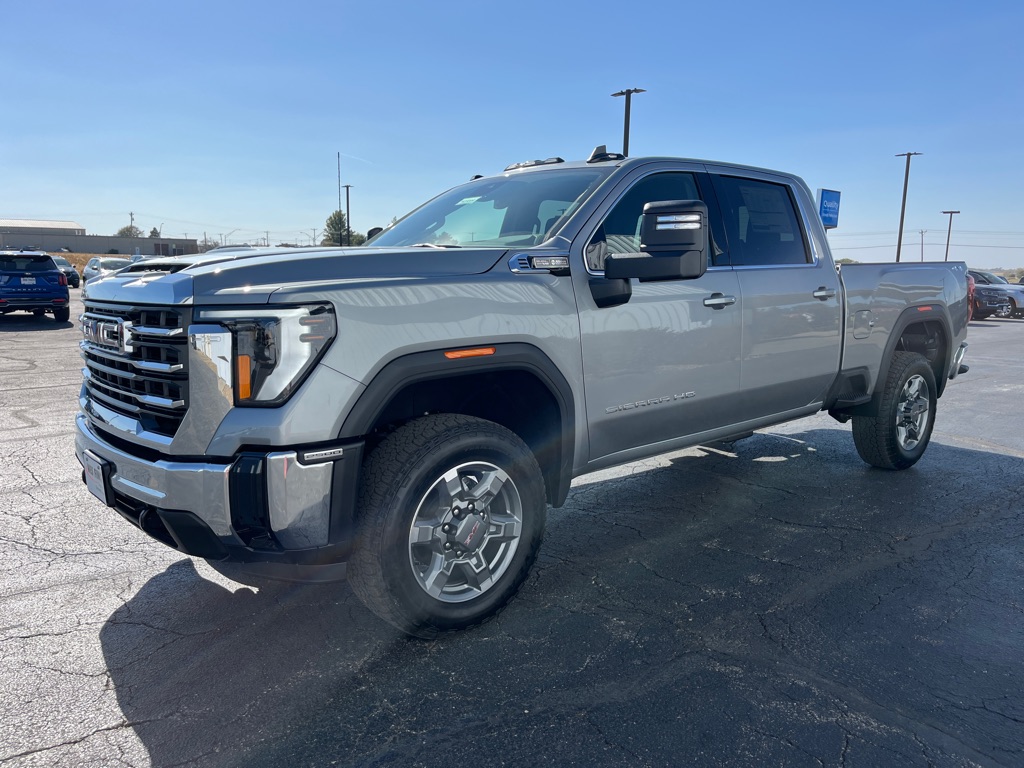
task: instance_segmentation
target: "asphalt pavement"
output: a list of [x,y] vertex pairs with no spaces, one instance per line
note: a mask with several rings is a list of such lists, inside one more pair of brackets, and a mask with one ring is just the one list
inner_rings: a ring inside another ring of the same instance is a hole
[[[87,493],[73,449],[73,424],[81,378],[77,327],[22,315],[0,316],[0,764],[7,766],[573,766],[1024,766],[1024,523],[1022,519],[1024,320],[972,322],[966,361],[972,370],[950,384],[940,403],[933,442],[919,465],[898,474],[869,468],[856,455],[849,427],[822,415],[763,431],[731,447],[691,449],[577,479],[566,506],[552,511],[540,560],[516,601],[486,626],[432,642],[407,639],[369,613],[345,585],[250,588],[145,537]],[[75,289],[72,318],[82,310]]]

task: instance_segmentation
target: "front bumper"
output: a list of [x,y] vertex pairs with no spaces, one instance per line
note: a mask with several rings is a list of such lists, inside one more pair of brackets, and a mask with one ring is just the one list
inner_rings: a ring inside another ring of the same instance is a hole
[[1010,302],[1006,297],[1002,296],[995,297],[991,296],[978,296],[976,293],[974,310],[975,316],[988,317],[986,316],[1008,314],[1010,310]]
[[112,435],[93,429],[84,413],[76,418],[76,455],[84,467],[88,451],[92,466],[103,466],[102,499],[130,522],[154,538],[186,554],[210,559],[249,563],[324,565],[344,562],[350,553],[358,482],[363,446],[361,442],[277,451],[241,453],[223,461],[169,459],[146,449],[139,450]]

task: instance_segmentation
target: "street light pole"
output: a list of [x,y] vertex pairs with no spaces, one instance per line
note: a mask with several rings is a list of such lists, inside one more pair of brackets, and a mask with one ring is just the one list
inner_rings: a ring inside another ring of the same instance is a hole
[[630,121],[631,101],[632,94],[646,92],[645,89],[637,88],[630,88],[612,94],[613,97],[625,96],[624,132],[623,145],[623,155],[628,157],[629,145]]
[[924,236],[927,230],[919,230],[921,241],[920,261],[923,262],[924,260]]
[[906,156],[906,167],[901,208],[896,256],[896,262],[900,262],[900,257],[904,224],[906,202],[908,186],[911,157],[923,153],[915,152],[908,152],[895,155],[896,156]]
[[350,205],[350,190],[353,185],[349,184],[344,185],[345,190],[346,208],[346,245],[351,246]]
[[944,261],[948,261],[949,248],[952,222],[952,218],[954,214],[959,214],[961,211],[942,211],[943,214],[949,214],[949,225],[947,233],[947,237]]

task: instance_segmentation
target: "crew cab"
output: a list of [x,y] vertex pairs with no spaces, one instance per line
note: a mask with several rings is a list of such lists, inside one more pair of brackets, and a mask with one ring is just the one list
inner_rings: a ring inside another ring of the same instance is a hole
[[870,466],[906,470],[924,455],[945,384],[962,372],[969,312],[964,263],[835,265],[806,184],[792,174],[732,164],[675,158],[627,158],[598,148],[587,161],[542,160],[522,163],[446,191],[356,248],[269,249],[146,260],[85,287],[82,349],[85,365],[75,443],[85,482],[96,497],[153,537],[184,553],[286,579],[347,578],[372,611],[409,634],[427,637],[477,624],[496,614],[519,589],[539,551],[548,506],[562,506],[573,478],[602,468],[702,443],[739,438],[765,427],[824,411],[852,426],[855,449]]

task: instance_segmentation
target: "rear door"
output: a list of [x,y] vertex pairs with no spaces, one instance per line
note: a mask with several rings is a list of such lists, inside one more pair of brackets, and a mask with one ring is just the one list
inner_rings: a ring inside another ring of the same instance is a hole
[[739,396],[735,401],[740,420],[759,419],[801,410],[822,402],[838,370],[840,362],[842,321],[840,278],[830,260],[814,246],[808,223],[800,212],[805,209],[797,202],[807,195],[789,178],[765,172],[708,167],[721,210],[728,243],[729,259],[738,280],[743,306]]

